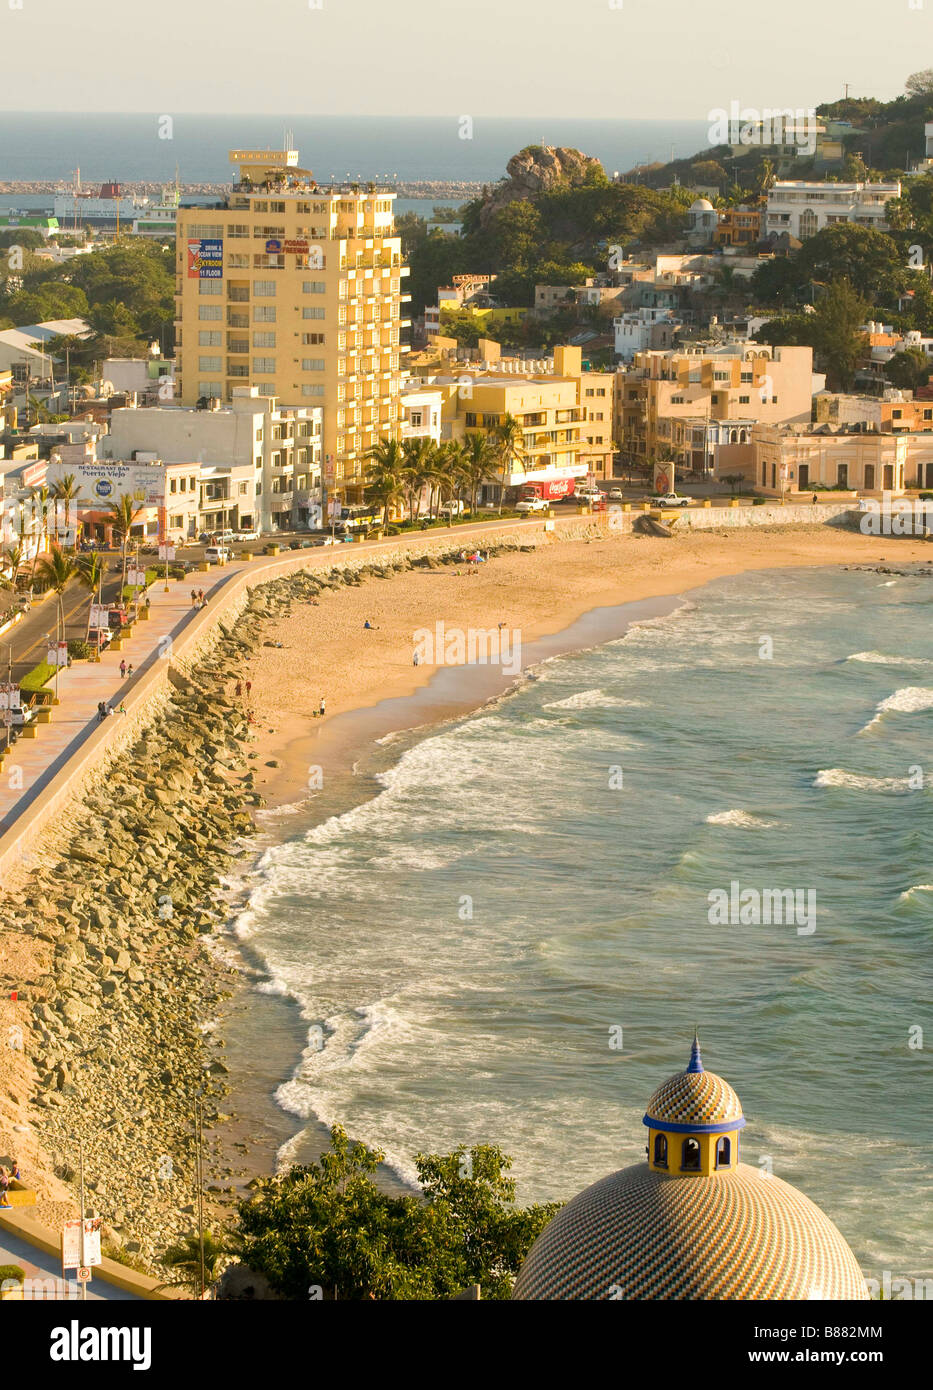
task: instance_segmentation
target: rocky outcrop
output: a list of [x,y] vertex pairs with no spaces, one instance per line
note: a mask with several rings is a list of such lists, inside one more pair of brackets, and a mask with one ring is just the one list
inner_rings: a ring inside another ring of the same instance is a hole
[[583,184],[593,171],[604,172],[600,161],[573,148],[544,146],[528,146],[512,157],[507,166],[508,177],[492,191],[481,212],[481,222],[485,225],[494,214],[509,203],[519,200],[533,201],[544,193]]

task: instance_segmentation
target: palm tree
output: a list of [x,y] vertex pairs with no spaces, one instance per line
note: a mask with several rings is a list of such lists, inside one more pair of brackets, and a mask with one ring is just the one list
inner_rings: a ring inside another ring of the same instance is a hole
[[227,1243],[223,1238],[217,1239],[208,1228],[203,1233],[203,1243],[197,1232],[186,1235],[163,1253],[161,1263],[177,1272],[177,1277],[158,1287],[190,1287],[196,1297],[200,1289],[202,1265],[202,1242],[203,1246],[203,1267],[205,1283],[208,1287],[213,1286],[219,1279],[225,1259],[231,1254]]
[[[78,502],[80,490],[74,474],[65,474],[53,485],[52,496],[55,501],[64,503],[65,511],[65,529],[70,530],[70,519],[71,505]],[[75,547],[77,539],[75,535]]]
[[120,541],[122,556],[121,599],[126,582],[127,553],[133,527],[143,513],[144,508],[138,505],[135,500],[127,494],[121,494],[111,506],[107,521]]
[[425,487],[431,480],[432,460],[435,446],[431,438],[406,439],[402,443],[402,451],[405,461],[405,465],[402,471],[403,486],[409,510],[409,519],[413,525],[420,511],[422,495]]
[[383,506],[383,529],[387,526],[390,507],[404,495],[404,479],[405,459],[401,445],[397,439],[387,440],[383,439],[365,451],[364,458],[369,465],[365,486],[371,500]]
[[495,465],[495,450],[490,437],[478,432],[472,432],[466,436],[461,455],[463,469],[470,491],[471,512],[475,512],[476,508],[478,491],[484,481],[492,472]]
[[516,418],[507,412],[495,428],[494,438],[500,473],[499,515],[501,515],[504,492],[507,485],[506,480],[516,466],[524,471],[522,426]]
[[[468,477],[465,466],[465,450],[462,443],[452,440],[444,443],[438,448],[441,481],[440,488],[444,501],[452,500],[456,496],[458,501],[463,487],[468,484]],[[447,512],[447,525],[452,526],[453,508]]]
[[49,488],[43,483],[40,488],[30,490],[30,500],[33,523],[36,519],[37,509],[41,510],[41,522],[39,535],[36,539],[36,549],[34,553],[30,579],[34,583],[37,562],[39,557],[40,547],[44,552],[48,531],[48,506],[50,498]]
[[[51,545],[50,554],[42,556],[41,565],[43,576],[57,596],[58,612],[58,626],[59,640],[64,640],[65,628],[63,597],[65,589],[77,573],[77,566],[74,558],[67,555],[56,542]],[[56,663],[56,695],[58,681],[59,665]]]
[[18,544],[4,551],[4,569],[9,568],[10,572],[10,587],[15,590],[18,573],[22,563],[23,553],[22,545]]
[[76,563],[76,577],[83,587],[89,590],[91,597],[88,608],[88,614],[85,640],[89,642],[91,621],[91,608],[95,598],[100,602],[100,594],[103,579],[107,571],[107,563],[98,553],[92,552],[80,556]]

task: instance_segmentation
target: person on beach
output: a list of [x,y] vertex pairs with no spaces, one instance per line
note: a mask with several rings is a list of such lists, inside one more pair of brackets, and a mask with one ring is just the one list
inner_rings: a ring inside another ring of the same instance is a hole
[[251,692],[252,685],[251,680],[247,679],[245,683],[245,687],[247,702],[249,701]]
[[242,694],[242,682],[238,680],[235,687],[235,695],[238,699]]
[[13,1205],[10,1199],[6,1187],[0,1189],[0,1208],[9,1208]]
[[319,711],[319,715],[322,719],[325,715],[325,697],[321,696]]
[[19,1164],[14,1156],[12,1170],[12,1178],[17,1181],[22,1181],[22,1176]]
[[127,670],[127,664],[125,659],[121,659],[120,665],[120,669],[121,679],[125,679]]
[[10,1178],[5,1168],[0,1165],[0,1187],[5,1191],[9,1186]]
[[197,592],[195,589],[191,589],[191,605],[193,609],[196,605],[197,601]]

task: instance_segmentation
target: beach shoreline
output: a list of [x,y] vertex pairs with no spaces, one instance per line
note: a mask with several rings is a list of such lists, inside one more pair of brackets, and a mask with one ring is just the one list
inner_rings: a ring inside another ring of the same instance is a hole
[[[260,822],[268,845],[291,837],[294,810],[303,829],[350,810],[378,794],[381,786],[365,765],[368,753],[397,734],[399,753],[448,722],[466,716],[518,686],[520,676],[486,671],[476,681],[476,667],[410,666],[411,632],[400,615],[390,625],[389,614],[411,576],[410,572],[380,583],[340,589],[325,601],[340,608],[344,631],[338,641],[345,653],[370,648],[374,638],[391,647],[392,676],[383,686],[359,677],[328,691],[328,716],[322,721],[311,712],[317,695],[309,684],[305,706],[285,717],[279,704],[281,651],[289,651],[305,684],[322,659],[306,648],[304,664],[297,655],[297,631],[320,615],[296,607],[291,616],[268,626],[264,639],[284,646],[257,646],[247,666],[257,707],[271,722],[258,735],[257,781],[267,805]],[[706,584],[747,572],[771,569],[916,565],[931,561],[930,547],[921,542],[893,543],[890,538],[867,538],[858,533],[816,527],[767,533],[769,553],[760,552],[761,534],[736,541],[735,532],[695,535],[688,564],[663,564],[669,541],[634,538],[561,542],[560,550],[574,561],[561,572],[583,582],[563,590],[551,580],[545,602],[530,602],[531,620],[522,618],[524,671],[552,655],[583,650],[622,637],[633,624],[670,616]],[[405,613],[426,623],[441,615],[450,624],[481,620],[500,594],[496,581],[504,574],[505,586],[541,555],[511,552],[499,556],[452,591],[453,572],[432,572],[431,594]],[[268,1126],[276,1141],[268,1149],[252,1148],[248,1157],[259,1172],[273,1172],[283,1144],[288,1154],[288,1136],[315,1124],[287,1113],[269,1096],[277,1115]],[[258,1113],[250,1079],[233,1073],[231,1103],[234,1112]],[[590,579],[625,547],[629,571],[595,587]],[[274,998],[280,1025],[291,1004],[293,1028],[307,1030],[295,1002]],[[236,1022],[226,1028],[229,1043],[237,1047]],[[326,1146],[326,1128],[318,1125],[318,1148]],[[351,623],[358,625],[356,641],[345,633]],[[261,953],[248,947],[262,974]],[[553,566],[554,548],[548,547],[548,562]],[[367,616],[376,627],[363,629]],[[636,567],[631,552],[641,550]]]

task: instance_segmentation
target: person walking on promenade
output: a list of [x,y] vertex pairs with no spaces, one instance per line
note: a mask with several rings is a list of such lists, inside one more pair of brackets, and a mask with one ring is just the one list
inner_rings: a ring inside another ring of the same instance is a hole
[[195,589],[191,589],[191,605],[193,609],[196,605],[197,601],[197,593]]
[[119,707],[119,711],[122,715],[126,716],[127,712],[125,704],[122,700]]
[[145,608],[148,616],[151,608],[151,599],[147,594],[145,601]]
[[121,659],[120,668],[121,679],[125,680],[126,676],[127,668],[127,664],[125,658]]
[[133,664],[131,662],[128,667],[127,674],[128,678],[132,677],[134,670]]
[[102,701],[97,704],[97,722],[100,723],[105,717],[105,703]]
[[199,589],[197,595],[199,607],[204,605],[205,597],[203,589]]

